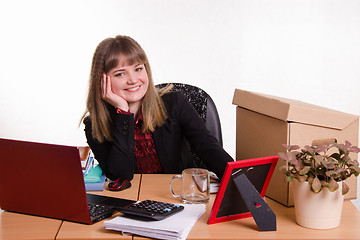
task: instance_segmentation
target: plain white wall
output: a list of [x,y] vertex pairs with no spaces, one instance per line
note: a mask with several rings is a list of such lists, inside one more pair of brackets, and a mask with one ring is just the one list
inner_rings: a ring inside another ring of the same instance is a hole
[[190,1],[170,0],[91,0],[33,1],[0,1],[1,42],[0,50],[0,137],[72,145],[85,145],[86,141],[82,127],[77,126],[85,107],[88,79],[92,55],[98,43],[105,38],[121,34],[132,36],[142,45],[148,55],[156,83],[167,82],[182,82],[200,86],[212,96],[217,106],[221,119],[225,148],[231,155],[235,156],[235,107],[232,103],[233,89],[237,88],[296,99],[360,116],[360,1],[308,0],[221,0],[194,0]]

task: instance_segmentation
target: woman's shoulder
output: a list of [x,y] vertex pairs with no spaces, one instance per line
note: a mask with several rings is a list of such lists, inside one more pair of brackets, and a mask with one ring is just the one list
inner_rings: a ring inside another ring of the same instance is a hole
[[88,115],[84,117],[82,122],[83,122],[84,125],[90,125],[91,123],[91,119],[89,115]]
[[85,127],[84,126],[84,131],[87,133],[92,132],[92,123],[91,118],[88,114],[88,116],[85,116],[82,122],[83,122],[83,123]]

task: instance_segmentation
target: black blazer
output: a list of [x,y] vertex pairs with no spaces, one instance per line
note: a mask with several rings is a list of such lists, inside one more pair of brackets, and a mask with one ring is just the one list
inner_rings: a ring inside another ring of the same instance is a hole
[[[164,173],[181,173],[182,170],[192,166],[191,155],[186,142],[184,142],[184,137],[189,142],[192,149],[205,165],[221,179],[226,166],[227,162],[233,161],[232,157],[226,153],[215,137],[213,137],[207,129],[203,121],[195,110],[182,93],[178,92],[169,92],[162,97],[167,110],[168,118],[161,127],[157,127],[153,133],[154,144]],[[101,167],[107,177],[113,180],[120,178],[125,179],[132,180],[134,173],[137,173],[134,152],[134,115],[116,113],[115,107],[112,115],[113,123],[113,142],[107,141],[100,143],[92,137],[91,130],[91,122],[89,118],[85,118],[84,122],[85,126],[85,132],[88,143]]]

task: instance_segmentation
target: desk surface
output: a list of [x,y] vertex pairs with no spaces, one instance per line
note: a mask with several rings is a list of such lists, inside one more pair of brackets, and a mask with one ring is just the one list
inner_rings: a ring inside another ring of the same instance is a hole
[[52,219],[21,214],[3,211],[0,211],[0,240],[25,239],[54,239],[61,225],[62,221],[60,220]]
[[[189,234],[188,239],[299,239],[360,239],[360,213],[349,200],[345,201],[344,204],[341,224],[338,228],[327,230],[316,230],[304,228],[296,224],[295,217],[294,208],[288,208],[269,199],[265,200],[277,216],[277,231],[271,232],[259,232],[256,224],[253,218],[249,218],[209,225],[206,224],[216,195],[212,195],[210,201],[207,205],[207,211],[197,222]],[[0,240],[7,239],[67,239],[147,239],[137,236],[122,236],[121,233],[104,229],[102,221],[92,225],[87,225],[69,222],[57,220],[7,212],[2,212],[0,215]],[[144,174],[135,176],[131,188],[120,192],[113,192],[105,191],[92,193],[123,198],[144,200],[149,199],[178,203],[180,201],[172,196],[169,189],[169,181],[173,175]]]
[[[360,212],[355,208],[351,202],[347,200],[344,203],[342,219],[340,227],[328,230],[315,230],[302,227],[296,224],[294,208],[288,208],[269,199],[265,200],[277,216],[277,231],[271,232],[260,232],[253,218],[249,218],[209,225],[207,223],[213,203],[216,195],[212,195],[210,201],[207,205],[207,211],[198,221],[188,235],[188,239],[223,239],[221,240],[230,239],[360,239]],[[158,175],[146,174],[142,176],[142,182],[140,190],[139,200],[143,200],[149,198],[156,200],[171,202],[179,202],[171,194],[169,188],[169,181],[173,175]],[[134,239],[141,239],[143,238],[135,236]]]

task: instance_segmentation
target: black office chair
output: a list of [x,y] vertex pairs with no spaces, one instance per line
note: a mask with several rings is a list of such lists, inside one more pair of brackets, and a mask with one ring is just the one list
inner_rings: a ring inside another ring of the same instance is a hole
[[[170,91],[178,91],[182,92],[193,106],[200,116],[204,121],[207,128],[210,132],[219,142],[222,147],[223,145],[221,127],[219,116],[215,104],[210,96],[203,90],[198,87],[186,84],[180,83],[172,83],[173,87]],[[191,151],[192,159],[192,163],[190,163],[190,167],[194,167],[207,168],[200,160],[196,155],[196,154]],[[168,83],[164,83],[156,85],[157,88],[161,88],[165,87]]]

